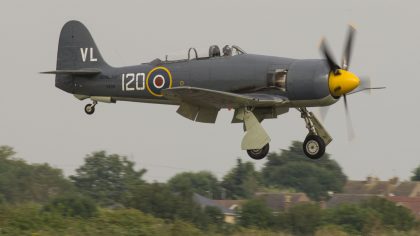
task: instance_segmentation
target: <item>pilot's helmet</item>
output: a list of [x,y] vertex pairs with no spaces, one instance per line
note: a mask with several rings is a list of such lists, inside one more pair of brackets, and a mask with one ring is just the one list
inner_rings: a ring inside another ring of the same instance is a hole
[[223,55],[226,56],[231,56],[232,54],[232,49],[229,45],[225,45],[223,48]]
[[211,47],[210,45],[209,52],[209,57],[213,57],[220,56],[220,50],[218,46],[216,45],[212,45]]

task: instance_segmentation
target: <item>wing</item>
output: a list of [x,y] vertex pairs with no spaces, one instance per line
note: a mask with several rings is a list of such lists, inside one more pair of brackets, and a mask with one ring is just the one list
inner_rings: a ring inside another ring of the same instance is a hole
[[181,103],[185,103],[200,107],[206,107],[215,109],[228,108],[237,108],[249,106],[258,107],[263,107],[276,106],[287,103],[288,99],[284,97],[273,95],[257,93],[245,94],[239,94],[207,89],[191,87],[178,87],[174,88],[168,89],[163,90],[163,94],[165,98],[176,101]]

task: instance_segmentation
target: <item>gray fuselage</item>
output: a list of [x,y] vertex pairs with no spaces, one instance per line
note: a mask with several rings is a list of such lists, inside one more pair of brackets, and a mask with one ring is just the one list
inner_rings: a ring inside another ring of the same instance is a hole
[[[116,68],[107,66],[102,68],[102,73],[90,77],[73,75],[60,76],[56,81],[56,87],[75,95],[79,98],[98,97],[109,98],[109,101],[115,102],[119,100],[124,101],[133,101],[168,104],[174,104],[174,102],[149,91],[146,87],[146,78],[150,71],[157,67],[166,69],[171,73],[172,87],[185,86],[196,87],[228,92],[270,94],[286,97],[290,102],[285,105],[290,107],[311,106],[326,106],[338,101],[330,95],[328,80],[330,70],[324,59],[306,59],[302,60],[249,54],[242,54],[233,56],[222,56],[175,61],[164,61],[156,60],[152,62],[134,66]],[[272,82],[273,78],[278,70],[286,74],[284,87],[280,88]],[[129,81],[128,75],[140,75],[128,85]]]

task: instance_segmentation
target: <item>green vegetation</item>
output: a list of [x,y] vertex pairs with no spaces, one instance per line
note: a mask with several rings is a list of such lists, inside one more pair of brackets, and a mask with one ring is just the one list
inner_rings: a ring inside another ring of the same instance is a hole
[[266,206],[264,202],[258,199],[254,199],[246,202],[242,207],[240,214],[240,224],[245,227],[255,227],[265,229],[269,228],[273,226],[274,215],[272,214],[270,209]]
[[222,186],[226,191],[226,198],[231,199],[236,199],[251,198],[258,188],[260,183],[260,175],[255,169],[254,165],[250,162],[242,163],[241,159],[237,159],[237,165],[225,175],[222,182]]
[[135,163],[130,161],[125,157],[116,154],[108,155],[104,150],[99,152],[95,152],[85,158],[85,164],[76,170],[76,175],[70,177],[80,192],[90,197],[103,205],[121,204],[129,198],[132,190],[145,183],[141,178],[146,171],[145,169],[138,171],[134,170]]
[[49,203],[45,204],[42,210],[45,212],[50,212],[59,214],[65,217],[76,217],[87,218],[92,217],[96,215],[98,211],[98,209],[94,201],[86,197],[82,196],[72,195],[67,196],[63,196],[52,199]]
[[[294,206],[279,212],[272,212],[261,198],[254,198],[254,192],[269,189],[275,191],[282,189],[304,191],[315,200],[325,198],[328,191],[340,191],[346,178],[338,164],[327,156],[319,161],[306,160],[300,150],[300,143],[294,142],[289,150],[285,150],[281,153],[271,153],[265,166],[260,173],[251,162],[243,162],[239,159],[234,167],[219,181],[212,173],[204,171],[179,173],[165,183],[148,183],[142,179],[146,169],[136,170],[134,162],[129,161],[126,157],[101,151],[86,156],[85,163],[77,169],[75,175],[65,178],[60,170],[45,164],[29,164],[18,158],[12,147],[0,146],[0,235],[185,235],[278,235],[283,236],[296,235],[335,236],[358,235],[420,235],[420,224],[407,209],[381,198],[373,198],[356,205],[342,205],[334,208],[322,209],[318,203],[307,203]],[[227,198],[246,199],[238,213],[237,224],[232,225],[224,222],[224,216],[220,209],[212,206],[200,207],[193,199],[194,192],[209,197],[219,198],[225,193]]]
[[412,181],[420,181],[420,165],[415,169],[414,169],[412,173],[413,173],[413,176],[411,178]]
[[58,169],[50,167],[48,164],[28,164],[24,161],[15,157],[15,151],[10,147],[4,146],[0,146],[0,202],[13,203],[17,203],[29,201],[46,202],[50,199],[56,196],[67,193],[72,192],[74,188],[71,182],[64,177],[62,171]]
[[220,199],[221,197],[222,188],[216,176],[208,171],[201,171],[196,173],[190,172],[185,172],[177,174],[168,181],[168,184],[171,190],[175,192],[186,192],[191,191],[207,197],[213,199]]
[[394,229],[404,231],[411,229],[415,226],[415,220],[408,209],[404,207],[395,205],[395,204],[382,198],[376,197],[378,198],[373,198],[362,203],[360,207],[371,210],[377,213],[380,217],[382,224]]
[[304,203],[306,204],[297,205],[291,208],[290,208],[288,212],[284,212],[278,215],[276,219],[276,224],[279,229],[285,229],[290,232],[296,235],[310,235],[314,233],[318,227],[322,226],[322,219],[324,212],[318,204],[314,204]]
[[121,209],[115,210],[101,209],[96,216],[88,218],[73,217],[65,216],[51,212],[44,212],[39,204],[24,204],[19,206],[7,207],[2,207],[2,211],[0,211],[0,235],[87,235],[85,236],[96,235],[106,236],[125,235],[202,235],[204,233],[191,224],[186,222],[177,220],[172,222],[166,222],[162,220],[133,209]]
[[125,206],[137,209],[141,211],[155,216],[156,217],[173,221],[177,219],[185,220],[192,223],[202,229],[208,228],[212,217],[214,217],[213,212],[209,217],[203,209],[193,201],[191,191],[184,193],[178,193],[172,192],[166,184],[153,183],[151,184],[145,184],[132,192],[132,198],[127,202]]
[[283,188],[292,188],[306,193],[307,195],[316,200],[325,199],[328,195],[328,191],[336,192],[340,192],[345,183],[347,178],[343,173],[341,168],[336,161],[332,160],[327,152],[320,160],[313,160],[306,158],[301,147],[302,147],[302,143],[295,140],[289,150],[282,150],[281,154],[275,153],[270,153],[267,158],[268,160],[262,170],[262,181],[268,186],[273,186]]

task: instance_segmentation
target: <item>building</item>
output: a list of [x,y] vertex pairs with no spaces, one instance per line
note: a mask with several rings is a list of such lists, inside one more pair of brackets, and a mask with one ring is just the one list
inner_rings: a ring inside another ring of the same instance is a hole
[[[263,200],[266,204],[267,207],[271,209],[274,214],[287,210],[289,208],[299,204],[312,202],[305,193],[277,193],[259,192],[255,194],[255,198]],[[193,200],[203,208],[207,206],[216,207],[221,210],[224,216],[224,221],[227,223],[236,224],[238,215],[237,212],[239,212],[242,206],[247,200],[215,200],[207,198],[201,195],[194,193]]]
[[349,180],[345,185],[343,189],[343,193],[348,194],[368,194],[386,196],[397,196],[416,197],[420,197],[420,182],[416,181],[408,181],[400,182],[398,178],[393,178],[387,181],[382,181],[375,177],[367,177],[367,179],[360,181]]
[[329,200],[325,202],[321,202],[321,207],[324,208],[333,208],[343,204],[357,204],[361,203],[361,202],[372,198],[380,196],[381,195],[367,194],[346,194],[336,193],[338,194],[333,194]]
[[229,200],[213,200],[215,203],[219,205],[227,208],[236,212],[240,210],[243,203],[247,201],[245,200],[231,200],[227,199]]
[[420,181],[406,181],[400,182],[398,178],[393,178],[387,181],[382,181],[374,177],[367,177],[367,179],[362,181],[353,181],[351,180],[347,182],[343,189],[343,193],[332,194],[330,200],[320,204],[325,208],[330,208],[338,206],[342,204],[356,204],[374,197],[382,197],[408,209],[415,215],[417,219],[420,219]]
[[398,205],[405,207],[411,211],[416,217],[416,218],[420,220],[420,197],[414,197],[394,196],[390,196],[392,197],[387,197],[386,199],[395,203]]
[[265,202],[267,206],[271,209],[273,213],[278,213],[282,211],[284,211],[293,206],[304,203],[308,203],[312,201],[308,197],[305,193],[277,193],[261,192],[257,192],[255,195],[256,198],[261,199]]
[[[220,201],[225,201],[223,200],[213,200],[196,193],[194,193],[193,198],[194,202],[195,202],[203,208],[207,207],[207,206],[211,207],[215,207],[219,209],[222,213],[224,216],[224,220],[226,223],[235,224],[236,222],[237,215],[236,210],[236,208],[232,208],[226,207],[222,204],[220,204]],[[230,200],[231,201],[236,201],[234,200]],[[230,201],[228,200],[226,200],[226,201]]]

